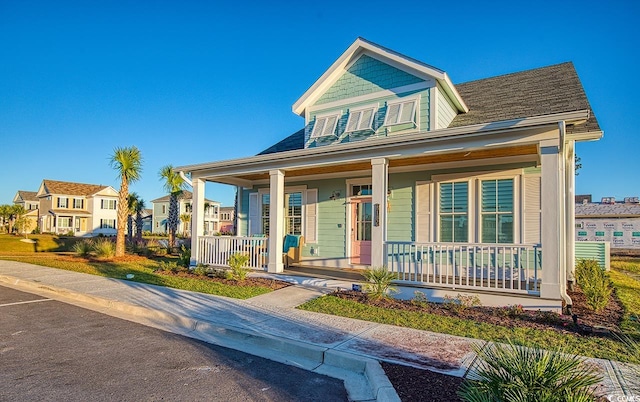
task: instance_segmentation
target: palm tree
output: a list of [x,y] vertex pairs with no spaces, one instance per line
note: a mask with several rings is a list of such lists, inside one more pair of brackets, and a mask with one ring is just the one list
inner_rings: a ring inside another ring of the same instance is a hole
[[142,198],[138,198],[136,205],[135,212],[136,217],[135,221],[136,231],[136,241],[139,245],[142,241],[143,223],[142,217],[142,213],[146,207],[145,202]]
[[128,195],[127,206],[128,204],[127,225],[127,238],[130,243],[133,239],[133,216],[136,212],[137,203],[139,198],[138,194],[134,192]]
[[159,177],[164,180],[164,189],[170,193],[169,214],[167,223],[169,234],[169,248],[175,248],[175,237],[179,221],[178,200],[178,196],[181,195],[184,187],[184,181],[178,172],[174,171],[172,165],[166,165],[159,170]]
[[137,147],[133,146],[128,148],[115,148],[110,160],[110,166],[118,172],[118,176],[121,180],[121,184],[119,192],[117,215],[116,257],[124,256],[125,252],[125,230],[124,226],[127,221],[127,217],[129,208],[128,197],[128,190],[129,184],[140,179],[142,170],[142,158],[140,150]]
[[187,237],[188,225],[191,220],[191,214],[184,213],[186,214],[180,214],[180,220],[182,221],[183,225],[183,236]]
[[12,205],[9,210],[10,214],[9,221],[9,233],[13,232],[13,227],[16,221],[18,220],[27,212],[25,208],[21,205]]
[[12,206],[7,204],[2,204],[4,205],[0,205],[0,216],[2,225],[2,229],[4,229],[8,222],[10,217],[11,217]]

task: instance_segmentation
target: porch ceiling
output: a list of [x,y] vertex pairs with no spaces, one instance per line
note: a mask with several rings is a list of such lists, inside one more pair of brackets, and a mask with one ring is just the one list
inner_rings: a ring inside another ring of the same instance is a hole
[[[465,151],[406,157],[389,158],[389,168],[417,166],[433,164],[490,159],[496,159],[512,157],[518,157],[538,154],[538,146],[533,144],[515,146]],[[337,163],[334,165],[325,165],[316,167],[295,169],[286,169],[285,177],[311,176],[315,175],[334,174],[358,171],[371,170],[371,165],[370,161],[360,161],[349,163]],[[265,171],[262,173],[242,175],[238,176],[239,179],[250,181],[269,180],[269,173]]]

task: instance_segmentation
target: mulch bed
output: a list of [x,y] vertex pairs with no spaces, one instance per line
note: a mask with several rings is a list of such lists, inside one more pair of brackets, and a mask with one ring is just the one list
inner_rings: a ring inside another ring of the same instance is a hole
[[425,302],[417,302],[410,300],[401,300],[390,298],[373,299],[368,297],[365,293],[346,290],[341,290],[330,295],[364,304],[389,309],[421,312],[482,322],[511,328],[522,327],[540,330],[548,329],[563,333],[608,335],[610,331],[619,331],[619,327],[623,314],[623,307],[613,293],[608,304],[602,311],[595,313],[587,308],[584,295],[580,289],[568,293],[573,300],[573,312],[577,320],[577,326],[574,322],[574,317],[546,311],[537,311],[521,310],[518,306],[496,307],[488,307],[484,306],[461,308],[448,304]]
[[290,286],[292,284],[284,281],[257,277],[248,277],[241,281],[226,279],[213,276],[205,276],[197,275],[187,272],[182,272],[160,271],[163,275],[204,280],[233,286],[248,287],[261,287],[268,288],[272,290],[277,290]]

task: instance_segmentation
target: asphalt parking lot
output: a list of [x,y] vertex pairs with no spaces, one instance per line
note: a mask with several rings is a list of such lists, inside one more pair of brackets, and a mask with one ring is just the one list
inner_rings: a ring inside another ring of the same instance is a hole
[[341,381],[236,351],[219,347],[178,335],[151,328],[35,295],[0,286],[0,400],[103,401],[179,400],[236,401],[346,401],[347,394]]

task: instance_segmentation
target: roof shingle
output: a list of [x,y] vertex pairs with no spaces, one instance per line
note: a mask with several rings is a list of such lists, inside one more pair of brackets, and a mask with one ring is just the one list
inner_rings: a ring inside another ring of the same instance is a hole
[[52,194],[86,196],[92,195],[110,186],[89,184],[66,182],[50,180],[44,179],[43,183],[48,193]]

